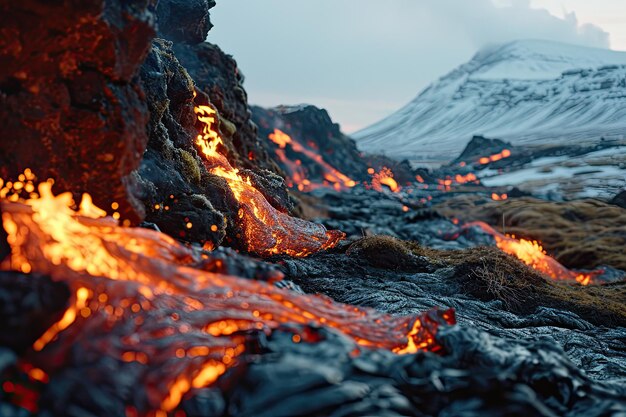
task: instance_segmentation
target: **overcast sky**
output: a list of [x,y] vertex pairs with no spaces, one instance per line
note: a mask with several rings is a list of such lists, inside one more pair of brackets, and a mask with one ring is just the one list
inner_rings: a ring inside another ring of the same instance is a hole
[[327,109],[346,132],[352,132],[375,122],[406,104],[431,82],[470,59],[477,50],[488,44],[528,38],[547,39],[597,47],[626,50],[626,0],[252,0],[218,0],[211,17],[214,26],[207,39],[234,56],[246,78],[245,86],[251,103],[269,107],[281,104],[311,103]]

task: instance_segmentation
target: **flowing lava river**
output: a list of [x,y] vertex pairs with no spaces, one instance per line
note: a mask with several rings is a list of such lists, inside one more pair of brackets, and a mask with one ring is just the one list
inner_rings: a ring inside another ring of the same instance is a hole
[[[436,351],[441,349],[435,340],[438,325],[455,323],[453,311],[432,311],[417,317],[394,317],[371,310],[342,305],[320,296],[304,296],[276,288],[269,284],[196,269],[208,255],[180,244],[166,235],[147,229],[122,227],[115,220],[93,205],[86,194],[77,211],[72,210],[74,203],[69,193],[53,196],[50,181],[39,184],[38,195],[30,192],[30,198],[20,199],[14,194],[2,200],[2,218],[12,253],[2,264],[2,269],[45,274],[69,284],[72,295],[69,306],[60,319],[36,341],[27,357],[28,365],[40,379],[46,380],[69,366],[89,368],[88,375],[129,404],[127,415],[173,415],[184,396],[212,384],[230,368],[245,361],[247,341],[257,332],[268,332],[287,323],[330,327],[352,339],[363,348],[383,348],[402,354],[423,350]],[[293,335],[294,343],[312,342],[305,331]],[[33,189],[32,181],[28,180],[16,187]],[[138,390],[129,387],[144,387]]]

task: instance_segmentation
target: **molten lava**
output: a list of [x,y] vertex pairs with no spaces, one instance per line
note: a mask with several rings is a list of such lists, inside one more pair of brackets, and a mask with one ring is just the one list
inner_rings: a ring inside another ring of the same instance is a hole
[[382,185],[387,186],[391,191],[395,193],[399,192],[402,189],[394,178],[393,172],[388,167],[383,167],[377,174],[371,167],[368,171],[372,176],[372,180],[371,184],[373,189],[379,192],[383,191]]
[[[85,196],[77,211],[69,193],[54,196],[51,191],[52,182],[39,184],[39,198],[33,191],[20,198],[20,192],[5,192],[1,203],[3,224],[12,253],[1,265],[2,269],[45,274],[70,286],[73,295],[68,308],[59,320],[36,341],[27,357],[37,376],[46,381],[68,368],[89,370],[84,377],[100,389],[113,393],[128,405],[127,415],[172,416],[184,397],[214,383],[232,367],[242,362],[247,340],[257,332],[267,333],[286,323],[330,327],[350,338],[362,347],[382,348],[401,353],[412,353],[418,350],[440,351],[434,336],[439,325],[455,323],[453,311],[433,311],[417,317],[394,317],[371,310],[341,305],[325,297],[300,295],[263,283],[196,269],[204,256],[201,251],[183,246],[168,236],[149,229],[121,227],[116,219],[108,217]],[[305,335],[294,335],[294,343],[305,339]],[[232,187],[248,183],[238,178]],[[236,170],[225,174],[236,176]],[[248,196],[244,185],[242,196]]]
[[[290,186],[296,185],[300,191],[309,191],[313,189],[332,184],[333,188],[340,190],[354,187],[356,182],[327,163],[320,154],[306,147],[279,129],[275,129],[273,133],[269,134],[269,139],[280,147],[275,152],[288,171],[292,181]],[[293,161],[286,156],[286,146],[289,145],[294,153],[303,155],[315,163],[320,167],[325,183],[314,183],[307,179],[306,172],[302,164],[300,159]]]
[[597,276],[603,273],[603,271],[581,272],[570,270],[548,255],[539,242],[522,239],[516,239],[515,236],[503,235],[484,222],[477,221],[465,224],[462,229],[467,229],[473,227],[478,227],[489,234],[494,237],[497,247],[504,252],[509,254],[515,256],[523,262],[534,269],[556,280],[560,280],[569,281],[574,280],[583,285],[588,285]]
[[260,191],[253,186],[249,178],[242,176],[237,169],[233,168],[225,156],[220,153],[220,148],[224,146],[221,138],[213,126],[216,121],[216,111],[210,106],[201,105],[194,108],[202,127],[202,134],[198,135],[196,142],[204,158],[203,162],[209,172],[225,179],[239,205],[239,223],[242,229],[242,240],[246,250],[265,256],[276,254],[286,254],[292,256],[305,256],[318,251],[333,247],[346,236],[341,231],[328,231],[324,226],[290,216],[275,209],[267,200]]
[[492,193],[491,198],[495,201],[503,201],[508,199],[508,194],[505,193],[503,194]]
[[479,164],[484,165],[501,160],[507,158],[511,156],[511,151],[507,149],[505,149],[499,153],[491,155],[487,157],[482,157],[478,160]]

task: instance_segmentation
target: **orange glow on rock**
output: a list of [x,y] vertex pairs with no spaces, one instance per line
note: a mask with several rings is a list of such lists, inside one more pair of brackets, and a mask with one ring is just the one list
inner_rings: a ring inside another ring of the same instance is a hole
[[391,191],[395,193],[399,192],[402,189],[394,178],[393,172],[388,167],[383,167],[378,173],[374,173],[373,175],[371,184],[373,189],[379,192],[383,191],[382,185],[387,186]]
[[315,162],[322,170],[324,181],[328,183],[334,188],[338,190],[342,190],[356,186],[356,182],[327,163],[319,153],[306,147],[296,140],[292,138],[287,134],[279,129],[275,129],[273,133],[269,134],[269,139],[280,147],[276,150],[276,154],[287,169],[291,178],[287,181],[291,183],[290,187],[295,185],[300,191],[310,191],[316,188],[325,186],[325,184],[314,183],[307,179],[306,172],[302,166],[300,160],[292,161],[287,157],[285,150],[289,144],[294,152],[304,155],[309,159]]
[[275,209],[260,192],[252,185],[251,181],[240,174],[238,169],[232,167],[228,160],[218,151],[224,145],[221,138],[213,127],[216,122],[217,112],[210,106],[201,105],[194,108],[199,121],[202,125],[202,134],[198,135],[196,142],[203,156],[203,162],[209,172],[225,179],[240,206],[239,213],[239,224],[243,231],[242,238],[246,250],[264,256],[279,254],[286,254],[292,256],[306,256],[319,251],[333,247],[346,236],[340,231],[329,231],[322,225],[292,217]]
[[507,158],[511,156],[511,151],[507,149],[505,149],[499,153],[491,155],[487,157],[481,157],[478,161],[481,165],[490,164],[488,163],[499,161],[499,160]]

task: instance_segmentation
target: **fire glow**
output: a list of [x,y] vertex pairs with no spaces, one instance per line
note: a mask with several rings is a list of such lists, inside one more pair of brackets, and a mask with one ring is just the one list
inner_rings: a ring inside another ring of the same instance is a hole
[[[362,347],[389,349],[399,354],[441,350],[434,337],[439,324],[454,324],[454,312],[434,310],[417,317],[398,317],[336,303],[326,297],[299,295],[264,283],[196,269],[206,255],[178,243],[170,237],[149,229],[121,227],[116,219],[107,216],[84,195],[78,211],[71,210],[75,205],[70,193],[53,196],[51,181],[38,186],[39,196],[30,192],[29,198],[7,197],[1,200],[3,226],[7,232],[11,253],[1,264],[2,270],[33,271],[68,283],[73,294],[66,312],[34,344],[29,360],[46,380],[67,366],[89,367],[91,375],[97,375],[99,385],[122,396],[117,379],[122,370],[125,386],[143,387],[131,395],[127,392],[124,399],[130,403],[138,400],[139,410],[134,406],[127,409],[127,415],[173,416],[184,397],[214,383],[233,366],[239,364],[251,331],[268,333],[286,323],[329,327],[341,332]],[[298,335],[294,342],[306,341],[306,335]],[[119,364],[111,369],[111,362]]]
[[[354,187],[357,183],[353,180],[327,163],[320,154],[306,147],[279,129],[274,129],[273,133],[269,134],[268,138],[279,147],[275,152],[285,167],[286,167],[291,178],[287,180],[290,187],[296,186],[301,191],[310,191],[316,188],[327,186],[331,186],[339,191]],[[294,153],[301,154],[316,163],[320,168],[323,174],[324,183],[314,183],[307,179],[306,171],[300,159],[293,161],[288,158],[286,154],[287,145],[289,145]]]
[[507,158],[511,156],[511,151],[507,149],[505,149],[499,153],[491,155],[487,157],[481,157],[478,161],[479,164],[484,165],[501,160]]
[[369,168],[368,172],[372,177],[371,185],[373,189],[379,192],[383,192],[383,185],[389,188],[392,192],[396,193],[400,192],[401,188],[397,182],[394,178],[394,175],[390,168],[382,167],[380,171],[376,173],[373,168]]
[[221,138],[213,127],[216,122],[216,112],[211,106],[201,105],[194,108],[199,121],[202,125],[202,133],[198,135],[196,143],[202,153],[205,166],[209,172],[225,179],[240,207],[238,215],[240,225],[242,229],[242,239],[247,251],[263,255],[286,254],[292,256],[305,256],[318,251],[333,247],[346,236],[340,231],[328,231],[324,226],[290,216],[275,209],[260,192],[254,187],[249,178],[244,178],[219,151],[220,146],[224,146]]
[[570,270],[548,255],[539,242],[522,239],[516,239],[515,236],[505,235],[500,233],[484,222],[477,221],[465,224],[462,229],[467,229],[473,227],[478,227],[489,234],[495,239],[497,247],[504,252],[516,257],[529,266],[547,276],[559,281],[575,281],[583,285],[587,285],[591,283],[595,277],[603,273],[603,271],[581,272]]

